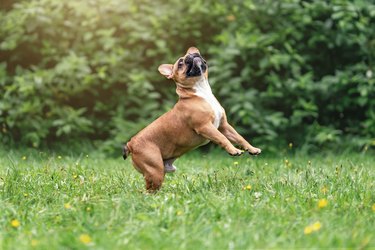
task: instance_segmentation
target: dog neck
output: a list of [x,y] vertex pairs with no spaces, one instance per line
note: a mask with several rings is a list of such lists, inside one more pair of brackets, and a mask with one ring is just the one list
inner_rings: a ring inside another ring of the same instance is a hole
[[202,97],[207,96],[213,96],[212,91],[210,85],[208,81],[205,77],[201,77],[192,87],[187,87],[180,83],[176,82],[177,87],[176,88],[176,92],[180,99],[184,99],[193,97],[198,96]]
[[211,107],[214,113],[215,118],[213,122],[214,125],[217,129],[220,125],[220,124],[224,111],[220,104],[215,97],[212,92],[210,85],[208,81],[205,77],[202,77],[196,82],[192,88],[185,88],[181,86],[181,85],[177,83],[177,87],[176,91],[179,96],[180,99],[185,99],[195,97],[199,97],[204,99]]
[[208,81],[209,80],[204,77],[201,77],[195,84],[193,88],[195,92],[195,95],[202,97],[202,98],[206,99],[211,96],[213,97],[213,94],[210,85]]

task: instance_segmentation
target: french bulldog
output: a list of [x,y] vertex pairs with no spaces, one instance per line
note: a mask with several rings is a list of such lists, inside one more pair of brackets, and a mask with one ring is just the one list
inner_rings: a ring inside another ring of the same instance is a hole
[[[129,140],[123,147],[123,156],[125,160],[131,153],[133,166],[143,175],[146,183],[146,188],[149,192],[159,190],[164,180],[165,173],[174,172],[177,168],[172,164],[177,158],[187,152],[211,141],[219,145],[232,156],[240,156],[245,150],[253,155],[257,155],[261,153],[261,149],[254,147],[240,135],[236,131],[228,122],[225,111],[213,94],[208,79],[208,65],[196,47],[190,47],[184,56],[179,58],[174,64],[163,64],[158,67],[159,72],[167,78],[173,80],[176,84],[176,92],[179,97],[178,101],[172,109],[158,118]],[[234,147],[232,143],[240,146],[243,150]]]

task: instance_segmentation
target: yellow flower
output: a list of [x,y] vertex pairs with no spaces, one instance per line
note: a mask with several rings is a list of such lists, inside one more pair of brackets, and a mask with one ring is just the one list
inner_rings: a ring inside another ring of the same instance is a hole
[[86,210],[88,212],[90,212],[91,211],[91,207],[87,207]]
[[313,231],[312,227],[310,226],[308,226],[304,228],[304,234],[306,234],[307,235],[312,233]]
[[317,231],[320,230],[321,226],[322,226],[320,222],[318,221],[316,222],[315,223],[311,225],[313,231]]
[[64,208],[69,209],[73,208],[72,207],[70,203],[65,203],[64,206]]
[[307,235],[320,230],[322,226],[320,222],[318,221],[304,228],[304,234],[306,234]]
[[37,246],[39,242],[37,240],[33,239],[31,241],[31,245],[32,247],[36,247]]
[[374,211],[375,213],[375,202],[372,206],[372,211]]
[[179,210],[175,213],[179,216],[183,214],[183,211]]
[[28,157],[24,156],[23,155],[22,160],[26,160],[27,158]]
[[292,163],[288,161],[290,160],[286,159],[285,162],[285,164],[287,167],[291,167],[292,165]]
[[252,186],[250,185],[246,185],[248,186],[243,187],[243,190],[251,190],[252,188]]
[[82,243],[87,244],[91,243],[92,241],[91,237],[87,234],[81,234],[79,237],[79,239]]
[[15,228],[17,228],[21,225],[19,220],[15,219],[14,218],[11,222],[11,226]]
[[62,157],[60,155],[56,158],[61,159],[62,159]]
[[325,199],[320,199],[318,202],[318,208],[323,208],[327,206],[328,205],[328,201]]
[[236,167],[239,163],[237,161],[233,163]]
[[24,193],[24,195],[23,193],[24,197],[28,197],[28,193]]
[[293,147],[293,143],[289,143],[288,145],[290,149]]

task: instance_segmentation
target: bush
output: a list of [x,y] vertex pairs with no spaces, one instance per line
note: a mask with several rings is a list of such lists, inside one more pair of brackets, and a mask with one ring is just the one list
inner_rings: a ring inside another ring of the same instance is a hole
[[352,145],[359,146],[375,144],[374,122],[375,96],[374,62],[375,56],[375,30],[368,28],[375,25],[375,5],[369,1],[242,1],[232,8],[227,28],[216,37],[219,46],[211,47],[210,53],[214,55],[211,79],[225,106],[230,107],[230,114],[246,134],[260,134],[259,139],[274,145],[286,145],[290,142],[306,146],[330,147],[344,138],[350,138]]
[[[106,140],[109,145],[118,144],[138,131],[144,125],[169,108],[172,101],[166,102],[164,97],[175,89],[172,82],[167,82],[157,72],[158,65],[170,61],[192,44],[204,44],[206,38],[216,29],[208,24],[203,25],[204,16],[208,11],[207,7],[201,8],[197,5],[186,4],[178,5],[179,1],[170,1],[168,5],[160,1],[130,1],[114,0],[109,2],[104,0],[90,1],[72,1],[45,0],[41,1],[21,1],[2,11],[2,24],[0,30],[0,45],[2,61],[0,71],[0,90],[3,94],[0,103],[0,124],[2,124],[2,139],[7,142],[14,141],[32,145],[36,147],[47,142],[87,139]],[[172,11],[168,6],[178,6]],[[181,13],[178,19],[174,13]],[[189,13],[194,14],[194,20]]]
[[191,45],[197,45],[210,63],[210,81],[216,94],[239,131],[269,149],[274,145],[274,150],[290,142],[311,147],[341,142],[343,138],[350,138],[356,146],[373,145],[375,136],[375,82],[374,77],[375,31],[375,5],[370,1],[298,1],[294,0],[274,1],[205,1],[183,2],[175,0],[165,1],[105,0],[83,1],[32,0],[19,2],[3,1],[0,12],[0,90],[2,94],[0,105],[1,140],[8,145],[15,142],[37,147],[53,143],[87,139],[95,141],[104,150],[112,150],[156,117],[171,108],[176,99],[173,83],[160,76],[156,69],[159,64],[173,61]]

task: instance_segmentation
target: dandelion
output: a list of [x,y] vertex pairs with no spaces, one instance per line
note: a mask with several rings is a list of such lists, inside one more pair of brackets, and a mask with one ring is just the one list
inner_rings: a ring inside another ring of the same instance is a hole
[[26,160],[27,158],[28,157],[24,156],[23,155],[22,160]]
[[372,211],[374,211],[375,213],[375,202],[372,206]]
[[28,197],[30,195],[27,193],[22,194],[25,196],[23,197]]
[[318,202],[318,208],[323,208],[327,206],[328,205],[328,201],[325,199],[320,199]]
[[311,225],[313,231],[319,231],[321,227],[321,223],[318,221],[316,222],[315,223]]
[[310,226],[308,226],[304,228],[304,234],[306,234],[307,235],[312,233],[313,231],[312,227]]
[[243,190],[251,190],[252,188],[252,186],[250,185],[246,185],[248,186],[243,187]]
[[18,228],[21,224],[19,220],[15,219],[13,219],[10,223],[13,228]]
[[37,240],[33,239],[31,241],[31,245],[32,247],[36,247],[39,243]]
[[318,221],[304,228],[304,234],[307,235],[320,230],[322,226],[322,224]]
[[237,161],[233,163],[236,167],[239,163]]
[[70,203],[65,203],[64,206],[65,209],[71,209],[72,207]]
[[288,159],[285,160],[285,164],[287,167],[291,167],[292,166],[291,161],[290,163]]
[[79,237],[80,242],[81,242],[87,245],[88,243],[89,245],[92,241],[91,237],[87,234],[81,234]]

